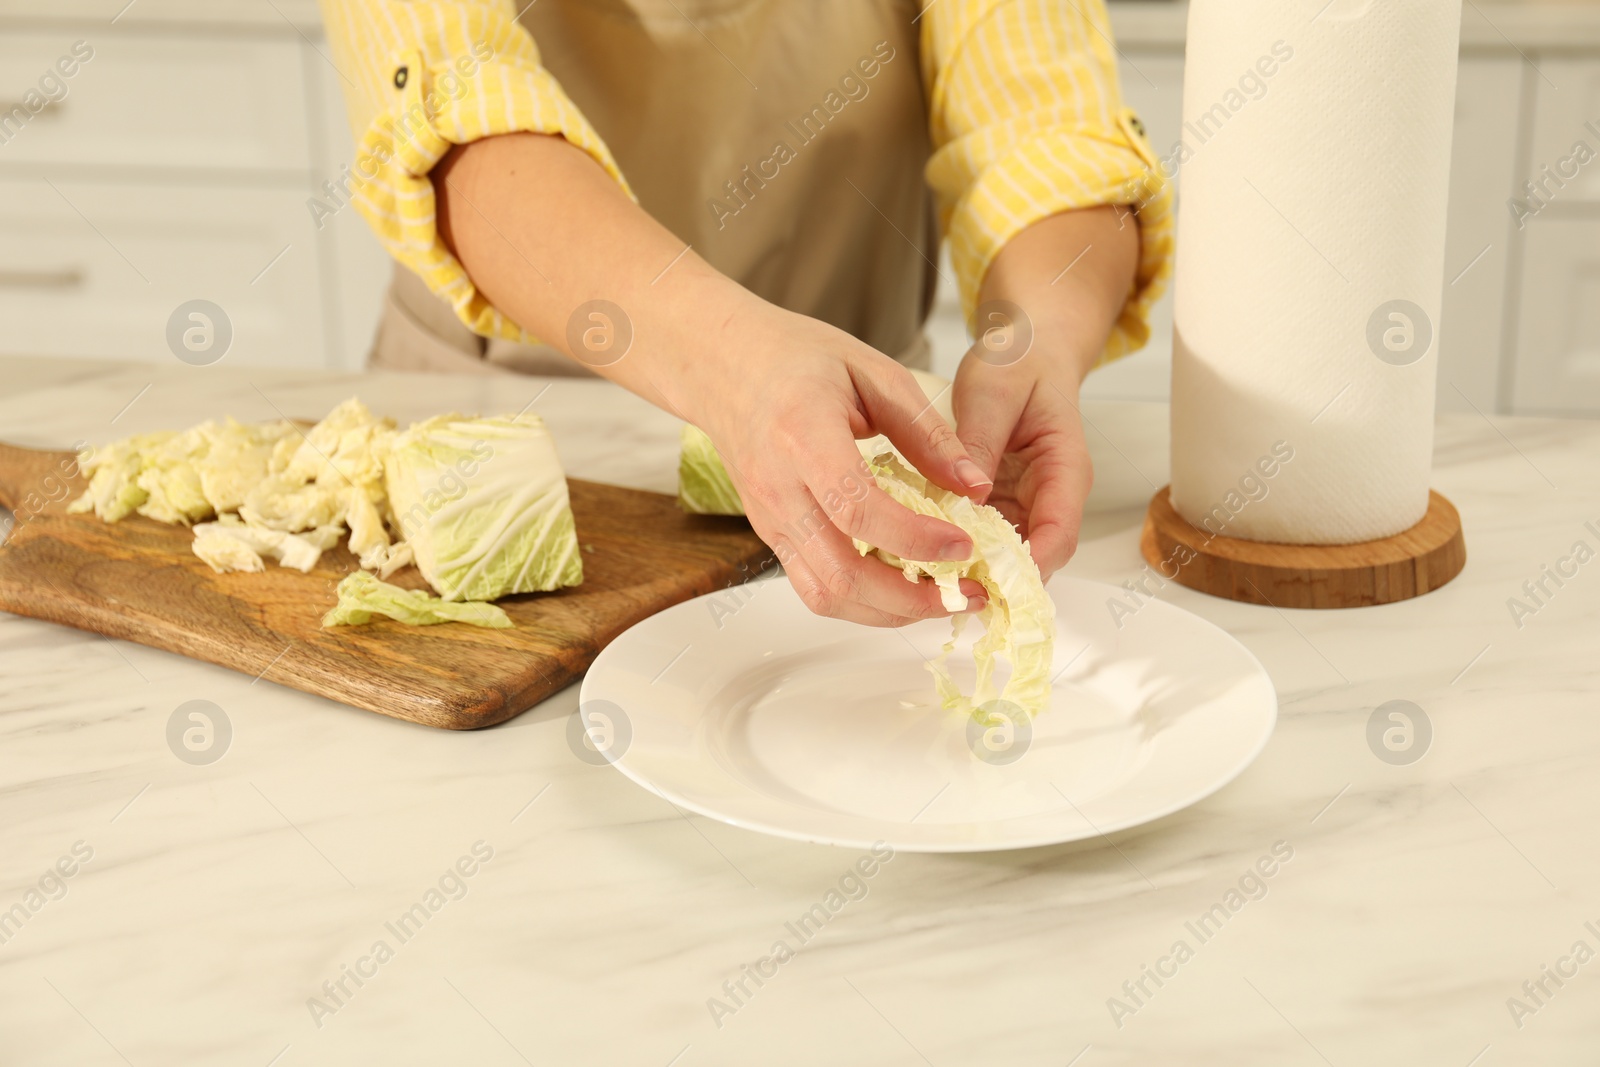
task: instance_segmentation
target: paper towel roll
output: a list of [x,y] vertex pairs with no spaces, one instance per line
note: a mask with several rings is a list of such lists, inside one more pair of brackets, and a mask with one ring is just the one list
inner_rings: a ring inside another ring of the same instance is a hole
[[1418,523],[1428,506],[1437,348],[1461,0],[1192,0],[1189,17],[1176,275],[1172,424],[1172,504],[1185,519],[1209,532],[1247,539],[1308,544],[1352,543],[1388,536]]

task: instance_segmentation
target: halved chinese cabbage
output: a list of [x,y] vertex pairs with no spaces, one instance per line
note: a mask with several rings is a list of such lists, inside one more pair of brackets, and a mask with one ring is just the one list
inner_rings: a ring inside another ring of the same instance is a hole
[[322,619],[322,627],[366,624],[376,613],[409,625],[430,625],[452,621],[490,628],[508,628],[513,626],[509,616],[496,605],[480,602],[453,602],[430,596],[420,591],[404,589],[381,581],[364,570],[351,572],[337,587],[338,603]]
[[445,600],[492,600],[508,594],[549,590],[581,583],[582,565],[565,478],[552,438],[540,417],[525,414],[513,417],[468,418],[458,415],[439,416],[414,425],[394,438],[386,459],[388,491],[395,523],[424,577]]
[[681,509],[690,514],[725,515],[744,515],[745,511],[740,498],[710,437],[693,424],[685,423],[681,431],[678,498]]

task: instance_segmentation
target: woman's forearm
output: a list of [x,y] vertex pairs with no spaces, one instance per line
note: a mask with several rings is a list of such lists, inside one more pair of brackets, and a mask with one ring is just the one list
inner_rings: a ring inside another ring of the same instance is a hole
[[1098,360],[1108,337],[1133,288],[1139,253],[1139,223],[1127,208],[1114,205],[1066,212],[1047,217],[1019,232],[992,261],[980,290],[979,307],[991,301],[1005,301],[1020,307],[1030,322],[1036,356],[1067,362],[1080,382]]
[[[710,266],[624,194],[614,181],[584,152],[558,137],[520,133],[487,138],[453,150],[432,172],[441,238],[489,301],[527,331],[658,405],[694,420],[695,397],[687,386],[692,362],[712,360],[719,351],[738,351],[742,333],[754,334],[767,326],[772,308]],[[620,307],[627,322],[605,322],[579,310],[595,299]],[[629,332],[633,340],[620,359],[606,346]],[[569,342],[569,324],[579,315],[577,352]],[[586,333],[594,347],[583,348]]]

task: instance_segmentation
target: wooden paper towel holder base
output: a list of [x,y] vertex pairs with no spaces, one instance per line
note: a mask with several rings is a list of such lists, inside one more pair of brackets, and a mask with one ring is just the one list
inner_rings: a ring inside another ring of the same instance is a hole
[[1459,513],[1445,497],[1432,490],[1426,516],[1413,527],[1387,538],[1347,545],[1298,545],[1252,541],[1211,534],[1188,523],[1171,507],[1170,486],[1162,488],[1150,502],[1141,537],[1141,554],[1160,576],[1209,595],[1282,608],[1342,608],[1381,605],[1420,596],[1449,582],[1465,567],[1466,553]]

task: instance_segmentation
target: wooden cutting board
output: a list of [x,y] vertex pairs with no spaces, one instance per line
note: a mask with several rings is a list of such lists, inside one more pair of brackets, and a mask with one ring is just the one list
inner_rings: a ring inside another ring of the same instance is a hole
[[[500,601],[516,627],[495,631],[454,623],[412,628],[380,617],[365,626],[322,629],[319,619],[336,601],[334,587],[356,564],[345,547],[327,551],[309,575],[268,562],[265,572],[218,575],[191,551],[192,531],[132,515],[115,524],[65,510],[84,488],[71,453],[28,450],[0,444],[0,503],[15,512],[14,528],[0,551],[0,609],[171,651],[379,713],[446,729],[471,729],[506,721],[579,678],[602,648],[633,624],[675,603],[744,581],[768,565],[770,552],[741,519],[684,515],[669,496],[569,479],[584,568],[583,585],[554,593],[516,596]],[[409,566],[389,579],[396,585],[427,589],[419,573]]]

